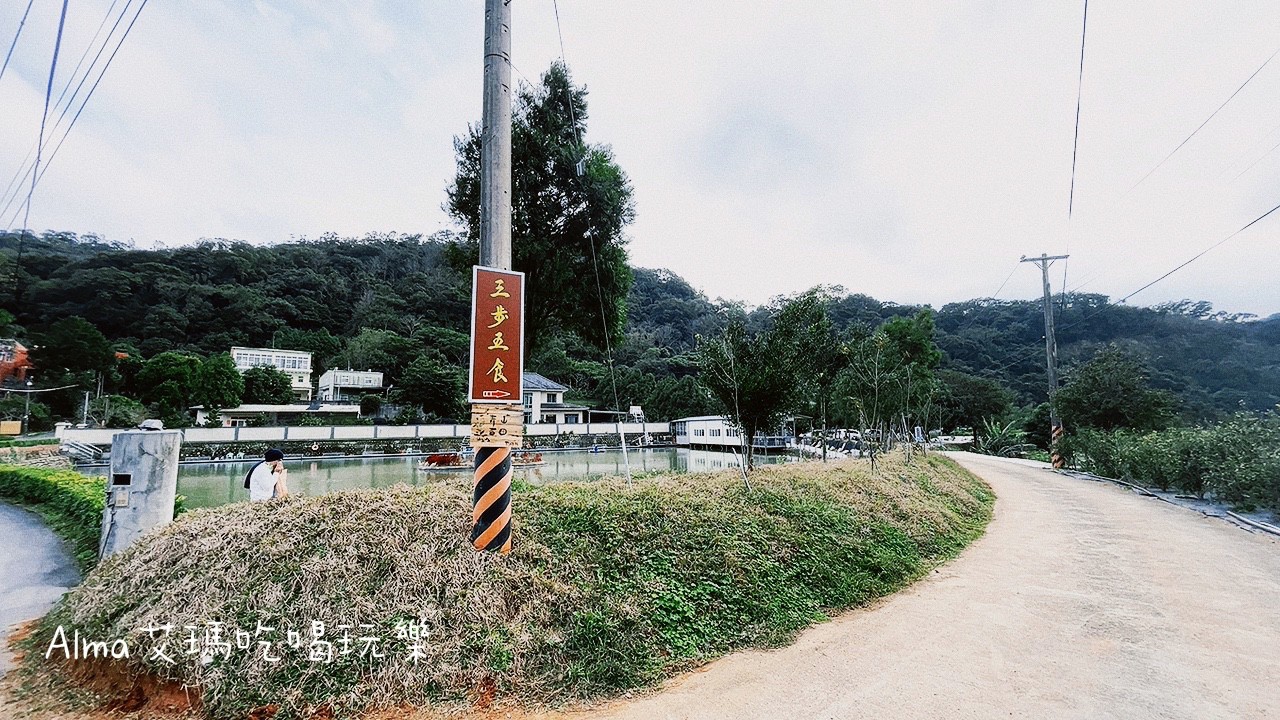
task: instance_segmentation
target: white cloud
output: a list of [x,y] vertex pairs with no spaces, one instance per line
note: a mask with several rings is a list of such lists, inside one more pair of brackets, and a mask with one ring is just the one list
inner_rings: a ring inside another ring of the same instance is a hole
[[[1276,205],[1280,150],[1236,180],[1235,176],[1280,139],[1272,102],[1280,85],[1280,61],[1269,67],[1191,142],[1136,190],[1127,190],[1225,99],[1275,48],[1280,5],[1254,0],[1224,6],[1177,0],[1152,7],[1130,0],[1091,7],[1074,220],[1066,218],[1080,29],[1078,3],[713,3],[560,1],[566,48],[575,77],[591,89],[590,141],[610,143],[636,188],[639,218],[630,231],[632,259],[640,265],[670,267],[713,296],[760,300],[828,282],[895,301],[941,303],[993,293],[1022,255],[1071,250],[1068,285],[1117,297],[1131,291]],[[483,3],[226,1],[218,3],[151,3],[37,193],[31,224],[173,245],[212,235],[273,243],[293,236],[390,230],[430,233],[448,225],[440,206],[453,171],[452,138],[479,117]],[[1133,300],[1142,304],[1183,297],[1207,298],[1227,310],[1280,311],[1275,216]],[[0,181],[6,181],[35,138],[56,17],[54,4],[38,4],[0,91],[6,121],[0,129]],[[560,53],[550,0],[521,0],[513,5],[514,63],[532,80]],[[109,3],[78,2],[69,18],[63,58],[69,71]],[[1039,275],[1025,266],[1014,273],[1002,297],[1036,297]],[[22,2],[0,6],[0,39],[11,37]]]

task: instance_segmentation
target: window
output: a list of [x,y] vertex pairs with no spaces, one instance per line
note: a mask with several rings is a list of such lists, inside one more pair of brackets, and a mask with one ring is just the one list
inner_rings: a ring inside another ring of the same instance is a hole
[[713,429],[710,431],[710,435],[714,437],[718,437],[722,434],[720,429]]
[[579,414],[574,413],[564,415],[564,424],[579,424]]
[[555,393],[547,393],[546,400],[547,403],[554,403],[558,402],[558,395]]
[[527,392],[523,393],[522,404],[526,407],[532,407],[533,395],[534,394]]
[[542,423],[556,423],[556,416],[553,414],[543,414],[541,420]]

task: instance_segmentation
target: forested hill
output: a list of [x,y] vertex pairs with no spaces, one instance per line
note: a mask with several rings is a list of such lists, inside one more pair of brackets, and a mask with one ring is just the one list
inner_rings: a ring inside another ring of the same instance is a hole
[[[88,236],[49,233],[24,243],[17,302],[9,285],[3,290],[20,339],[35,338],[57,320],[78,315],[94,325],[120,349],[143,359],[170,350],[219,353],[236,344],[293,347],[317,353],[315,368],[375,365],[389,372],[389,382],[425,352],[460,367],[465,357],[469,302],[469,264],[449,238],[384,235],[349,240],[333,236],[269,246],[213,240],[173,249],[142,250]],[[1206,303],[1185,302],[1157,308],[1115,306],[1099,295],[1069,295],[1057,310],[1060,355],[1067,371],[1110,343],[1120,345],[1147,362],[1154,385],[1177,393],[1187,416],[1206,417],[1240,408],[1265,409],[1280,403],[1280,316],[1258,320],[1215,314]],[[651,417],[665,418],[715,409],[694,383],[696,338],[720,330],[730,316],[763,322],[764,312],[749,312],[737,303],[709,300],[672,271],[636,269],[628,298],[626,327],[617,335],[618,405],[643,404]],[[944,368],[996,380],[1010,389],[1021,406],[1041,402],[1045,396],[1041,302],[975,300],[945,305],[934,318]],[[616,405],[603,354],[568,330],[551,328],[535,339],[528,366],[573,387],[579,398]],[[830,315],[842,334],[875,326],[892,317],[913,315],[921,309],[827,288]],[[0,236],[5,278],[11,278],[18,237]],[[579,282],[580,303],[599,307],[593,283]]]

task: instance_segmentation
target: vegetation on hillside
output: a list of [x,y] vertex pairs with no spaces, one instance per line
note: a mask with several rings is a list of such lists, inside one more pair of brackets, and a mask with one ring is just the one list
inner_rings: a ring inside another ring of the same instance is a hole
[[[470,495],[449,485],[352,492],[193,511],[103,563],[38,628],[31,641],[46,648],[57,625],[90,638],[128,638],[132,648],[126,672],[111,693],[128,696],[136,673],[153,673],[196,687],[210,717],[242,717],[256,708],[277,705],[282,717],[320,710],[347,717],[367,707],[405,704],[443,706],[490,698],[557,703],[638,689],[737,648],[783,644],[806,626],[895,590],[955,553],[981,532],[990,515],[992,495],[986,485],[948,460],[932,455],[908,464],[892,459],[873,475],[862,463],[769,466],[757,472],[750,492],[730,473],[645,479],[630,487],[618,480],[515,488],[516,545],[510,557],[475,553],[466,542]],[[212,622],[222,622],[223,651],[204,634]],[[196,626],[200,639],[187,653],[184,626]],[[237,629],[252,634],[248,650],[235,648]],[[377,658],[360,637],[380,637]],[[69,663],[64,667],[74,677],[92,663]],[[299,633],[294,647],[286,641],[289,630]]]

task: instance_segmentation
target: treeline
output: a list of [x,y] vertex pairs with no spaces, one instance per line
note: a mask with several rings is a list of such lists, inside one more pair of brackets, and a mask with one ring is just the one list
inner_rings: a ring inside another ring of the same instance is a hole
[[[135,385],[142,363],[167,353],[211,358],[236,345],[277,347],[312,351],[317,375],[330,367],[379,368],[404,401],[428,416],[454,420],[461,416],[468,329],[469,277],[466,247],[454,236],[373,235],[358,239],[331,236],[267,246],[217,240],[171,249],[141,249],[91,236],[50,233],[25,238],[9,334],[46,350],[37,378],[46,388],[56,380],[72,381],[84,389],[50,401],[53,416],[73,416],[85,389],[97,395],[119,393],[145,402],[148,391]],[[1207,304],[1186,302],[1155,308],[1114,306],[1098,295],[1069,295],[1058,310],[1059,344],[1067,378],[1101,350],[1113,346],[1139,362],[1152,387],[1170,394],[1170,417],[1205,421],[1240,410],[1266,410],[1280,401],[1280,321],[1214,315]],[[752,334],[770,326],[771,306],[748,310],[738,303],[710,300],[670,271],[632,268],[623,326],[612,328],[614,372],[598,344],[551,322],[529,338],[528,368],[572,387],[571,399],[609,408],[642,405],[650,417],[663,419],[718,412],[722,408],[699,381],[698,339],[714,337],[735,320]],[[929,367],[939,386],[928,401],[935,409],[930,426],[974,426],[1022,407],[1029,429],[1040,427],[1032,417],[1046,398],[1043,364],[1042,316],[1039,302],[977,300],[946,305],[940,310],[886,303],[838,288],[818,288],[834,344],[876,343],[876,331],[928,318]],[[48,337],[58,321],[80,317],[106,340],[108,352],[77,350],[77,337]],[[858,413],[847,392],[828,409],[831,421],[856,424]],[[12,278],[19,237],[0,234],[0,259]],[[583,282],[568,286],[582,305],[600,307],[593,285]],[[50,349],[61,346],[68,358],[50,357]],[[199,400],[191,394],[169,404]]]

